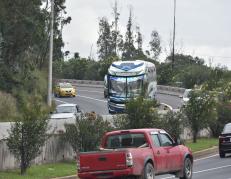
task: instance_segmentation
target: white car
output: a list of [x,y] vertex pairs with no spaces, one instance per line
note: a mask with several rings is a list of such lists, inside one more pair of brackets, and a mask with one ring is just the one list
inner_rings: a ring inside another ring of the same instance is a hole
[[183,95],[182,104],[185,105],[187,104],[189,100],[189,96],[192,91],[192,89],[186,89]]
[[68,104],[62,104],[57,106],[55,111],[50,117],[50,119],[77,119],[75,118],[81,114],[81,111],[78,105],[76,104],[66,103]]
[[48,126],[50,126],[48,133],[57,133],[57,134],[65,132],[65,124],[75,124],[76,122],[77,117],[81,116],[82,111],[80,110],[78,105],[76,104],[61,104],[56,107],[56,109],[51,115],[49,119],[49,123]]

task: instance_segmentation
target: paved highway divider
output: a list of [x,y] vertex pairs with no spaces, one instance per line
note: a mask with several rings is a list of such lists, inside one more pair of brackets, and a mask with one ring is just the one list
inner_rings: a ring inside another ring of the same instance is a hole
[[[56,79],[55,82],[68,82],[77,87],[79,86],[84,87],[103,88],[104,88],[104,81],[99,81],[83,80],[67,79]],[[173,87],[171,86],[157,85],[157,93],[162,94],[177,96],[179,97],[182,96],[185,90],[185,88]]]

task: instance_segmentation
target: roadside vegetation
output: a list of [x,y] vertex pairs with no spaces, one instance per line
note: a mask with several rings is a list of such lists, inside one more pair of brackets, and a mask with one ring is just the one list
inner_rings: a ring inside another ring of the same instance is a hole
[[34,165],[30,167],[25,175],[21,176],[20,174],[20,170],[14,170],[4,171],[0,171],[0,179],[25,179],[23,178],[32,179],[48,179],[52,178],[65,176],[70,175],[75,175],[76,173],[76,162],[74,161],[72,162],[65,162],[52,164]]
[[189,147],[192,151],[193,153],[207,149],[213,147],[218,146],[218,138],[198,138],[197,141],[197,143],[194,143],[193,140],[189,140],[185,141],[185,145]]

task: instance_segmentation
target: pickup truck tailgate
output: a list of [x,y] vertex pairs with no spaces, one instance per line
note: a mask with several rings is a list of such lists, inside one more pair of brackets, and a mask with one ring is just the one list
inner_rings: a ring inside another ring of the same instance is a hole
[[102,151],[98,151],[100,152],[96,152],[84,153],[80,154],[80,170],[81,172],[94,171],[111,170],[115,170],[122,169],[126,168],[126,155],[125,157],[126,152],[124,151],[106,151],[108,152]]

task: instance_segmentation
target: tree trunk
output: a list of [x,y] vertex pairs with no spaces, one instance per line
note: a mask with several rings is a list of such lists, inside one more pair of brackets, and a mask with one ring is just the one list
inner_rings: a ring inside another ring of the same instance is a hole
[[196,143],[197,141],[197,132],[195,130],[193,133],[193,143]]
[[21,136],[22,134],[21,139],[21,162],[20,167],[21,171],[21,175],[24,175],[26,172],[26,167],[27,169],[26,164],[25,158],[24,143],[24,129],[22,124],[22,132]]

